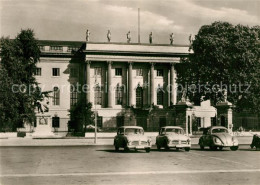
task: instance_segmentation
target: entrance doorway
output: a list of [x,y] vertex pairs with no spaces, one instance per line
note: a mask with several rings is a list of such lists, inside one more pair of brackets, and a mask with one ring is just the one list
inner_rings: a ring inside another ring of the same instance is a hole
[[139,108],[143,106],[143,88],[141,87],[137,87],[136,90],[136,107],[140,107]]
[[226,120],[224,116],[221,116],[221,126],[226,127]]

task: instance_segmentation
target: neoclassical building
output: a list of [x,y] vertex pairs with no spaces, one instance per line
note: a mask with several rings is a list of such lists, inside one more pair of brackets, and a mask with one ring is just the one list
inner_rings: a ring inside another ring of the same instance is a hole
[[37,112],[38,119],[35,125],[35,129],[41,125],[44,117],[53,130],[60,131],[68,131],[68,123],[70,119],[68,110],[85,95],[85,101],[93,103],[93,110],[97,111],[98,115],[98,127],[103,129],[110,128],[115,128],[122,125],[138,125],[143,127],[148,131],[157,131],[160,126],[171,125],[180,125],[186,128],[187,132],[191,132],[192,128],[192,122],[196,121],[196,126],[201,127],[211,126],[216,115],[216,109],[206,102],[200,106],[193,107],[187,104],[180,106],[180,112],[185,112],[184,115],[179,114],[176,108],[172,108],[180,101],[181,94],[177,92],[176,76],[176,66],[180,61],[180,57],[187,57],[189,53],[189,46],[175,45],[124,43],[107,43],[60,41],[49,41],[39,40],[39,46],[42,51],[40,61],[37,65],[35,76],[43,91],[52,91],[52,97],[48,100],[49,111],[44,113]]

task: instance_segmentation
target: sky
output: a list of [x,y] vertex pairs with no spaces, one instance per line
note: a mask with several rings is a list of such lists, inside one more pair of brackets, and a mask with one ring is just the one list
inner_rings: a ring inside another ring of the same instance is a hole
[[84,41],[87,28],[90,32],[90,41],[95,42],[107,42],[106,34],[109,29],[111,32],[112,42],[126,42],[126,32],[131,31],[132,42],[138,42],[138,8],[140,8],[140,30],[141,43],[149,43],[149,33],[153,32],[153,43],[164,44],[169,44],[169,34],[174,33],[174,44],[188,44],[188,36],[191,34],[196,35],[201,26],[210,24],[216,21],[226,21],[235,25],[239,24],[251,26],[260,25],[260,0],[0,0],[0,36],[8,36],[12,39],[18,34],[20,30],[30,28],[34,30],[37,39],[44,40],[57,40]]

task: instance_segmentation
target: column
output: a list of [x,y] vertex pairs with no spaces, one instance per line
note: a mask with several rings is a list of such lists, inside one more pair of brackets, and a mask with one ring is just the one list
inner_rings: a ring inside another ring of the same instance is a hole
[[151,107],[154,103],[154,90],[155,92],[154,85],[154,63],[151,63],[150,74],[150,99],[151,97],[150,101]]
[[176,74],[174,66],[174,63],[171,63],[170,78],[171,78],[170,81],[171,90],[170,95],[170,100],[172,104],[173,102],[173,105],[176,105],[177,101],[176,103],[177,96],[175,95],[177,95],[176,88]]
[[132,62],[129,62],[128,71],[128,106],[132,106],[133,104],[133,100],[132,96],[133,90],[132,79],[133,81],[132,76]]
[[111,108],[112,108],[112,90],[111,86],[112,76],[111,77],[112,73],[111,75],[112,62],[110,61],[108,61],[107,64],[108,64],[107,75],[107,84],[108,88],[107,86],[108,94],[108,107]]
[[90,61],[86,61],[86,100],[88,104],[90,101],[90,64],[91,62]]

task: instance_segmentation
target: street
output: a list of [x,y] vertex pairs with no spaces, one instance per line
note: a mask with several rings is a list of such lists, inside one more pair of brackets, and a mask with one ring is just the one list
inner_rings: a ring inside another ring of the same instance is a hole
[[168,151],[163,150],[159,151],[154,146],[149,154],[144,151],[131,151],[126,153],[122,150],[115,152],[114,147],[110,146],[71,146],[17,147],[0,147],[1,167],[1,173],[0,180],[1,184],[62,184],[259,184],[260,180],[260,155],[259,151],[251,150],[249,145],[241,145],[238,151],[231,151],[228,147],[221,151],[200,150],[198,145],[192,145],[192,149],[190,152],[170,150]]

